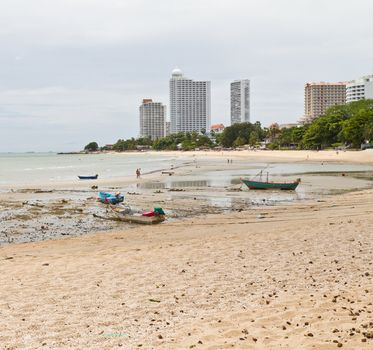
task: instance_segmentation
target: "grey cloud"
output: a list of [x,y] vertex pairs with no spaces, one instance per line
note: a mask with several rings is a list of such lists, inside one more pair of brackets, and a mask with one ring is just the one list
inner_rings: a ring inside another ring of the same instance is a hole
[[[39,0],[2,0],[0,6],[0,43],[2,50],[0,57],[0,151],[17,150],[62,150],[79,148],[87,141],[112,142],[121,137],[138,136],[138,107],[143,97],[150,97],[168,104],[168,80],[172,69],[177,65],[191,78],[212,80],[212,121],[229,123],[229,82],[239,78],[250,78],[252,83],[252,116],[263,123],[296,121],[303,113],[303,83],[312,80],[338,81],[352,79],[372,72],[373,49],[371,45],[373,3],[369,0],[357,0],[352,3],[336,0],[281,0],[203,0],[164,0],[157,2],[150,0],[67,0],[61,1]],[[20,137],[16,146],[12,134],[16,130]]]

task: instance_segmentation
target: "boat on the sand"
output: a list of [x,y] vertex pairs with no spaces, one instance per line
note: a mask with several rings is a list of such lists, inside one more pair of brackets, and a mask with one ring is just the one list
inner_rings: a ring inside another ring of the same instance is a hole
[[290,190],[295,190],[301,181],[300,177],[296,180],[292,182],[273,182],[269,181],[268,177],[268,173],[267,172],[267,177],[265,181],[262,180],[262,170],[260,173],[260,178],[256,180],[255,179],[248,179],[242,178],[240,179],[242,183],[246,185],[249,189],[269,189]]
[[146,212],[134,212],[130,207],[117,206],[111,205],[110,207],[117,218],[121,221],[132,223],[144,224],[148,224],[148,225],[160,223],[165,221],[165,214],[162,208],[156,208],[152,211]]
[[122,195],[118,192],[114,194],[113,193],[105,192],[99,192],[98,199],[101,202],[107,204],[116,204],[120,203],[124,201],[124,195]]
[[78,178],[81,180],[94,180],[98,179],[98,174],[94,175],[85,175],[87,176],[82,175],[78,175]]

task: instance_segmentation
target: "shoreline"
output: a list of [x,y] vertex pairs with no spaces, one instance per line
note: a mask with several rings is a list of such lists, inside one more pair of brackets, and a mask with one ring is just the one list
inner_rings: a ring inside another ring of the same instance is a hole
[[234,163],[227,164],[225,155],[213,157],[187,155],[178,159],[179,165],[172,167],[173,175],[162,174],[162,163],[157,170],[143,175],[141,179],[137,179],[133,176],[116,177],[91,181],[68,181],[38,184],[13,186],[13,191],[0,192],[0,219],[2,223],[0,230],[0,245],[31,241],[63,238],[67,236],[84,235],[99,231],[110,231],[121,228],[128,229],[133,225],[104,220],[97,217],[107,217],[106,206],[96,201],[98,191],[121,192],[126,196],[125,201],[133,207],[145,211],[155,207],[162,207],[171,221],[183,218],[198,217],[215,213],[222,213],[246,210],[257,206],[267,207],[289,202],[301,202],[308,199],[316,199],[348,191],[354,191],[373,186],[373,169],[365,173],[356,171],[358,167],[347,164],[342,166],[328,165],[322,166],[318,163],[275,162],[270,164],[272,179],[283,178],[290,180],[294,177],[302,177],[302,184],[295,192],[263,191],[250,191],[240,183],[240,176],[253,176],[265,166],[269,166],[267,162],[254,163],[249,159],[230,156]]
[[[86,154],[89,155],[115,155],[119,157],[136,154],[140,156],[165,155],[172,157],[185,158],[184,163],[174,168],[182,168],[196,161],[201,160],[207,161],[220,159],[221,161],[229,159],[240,161],[271,164],[278,163],[287,163],[314,164],[321,163],[330,164],[373,165],[373,151],[368,150],[360,151],[324,151],[308,151],[288,150],[284,151],[278,150],[240,150],[218,151],[211,150],[207,151],[154,151],[150,150],[145,152],[140,151],[120,152],[101,152]],[[65,186],[84,187],[86,184],[113,185],[119,182],[121,184],[128,184],[133,183],[133,175],[124,176],[118,175],[112,177],[104,178],[100,178],[94,182],[85,181],[75,182],[78,180],[61,180],[44,182],[42,183],[35,181],[31,183],[23,182],[11,184],[0,184],[0,190],[4,191],[12,189],[31,188],[35,188],[42,187],[42,189],[55,188],[61,188]],[[161,170],[167,170],[167,168],[160,167],[143,174],[144,175],[152,175],[156,181]]]
[[152,349],[177,349],[194,347],[204,349],[219,349],[223,348],[254,349],[302,348],[335,349],[339,343],[346,349],[369,349],[373,343],[369,335],[373,330],[371,321],[373,284],[371,269],[371,256],[373,237],[373,189],[325,198],[321,201],[310,201],[195,218],[163,224],[152,228],[138,227],[124,231],[100,233],[71,238],[0,247],[0,293],[2,297],[0,327],[4,330],[0,336],[2,346],[38,348],[44,345],[51,349],[100,347],[107,350],[115,347]]
[[[93,152],[87,154],[96,155],[108,154],[125,155],[130,154],[147,155],[152,154],[157,155],[162,154],[174,156],[181,155],[201,157],[202,156],[220,157],[224,158],[231,156],[238,159],[245,157],[249,159],[256,159],[260,158],[266,160],[270,160],[279,162],[281,161],[285,162],[291,160],[315,162],[325,161],[341,163],[347,162],[373,165],[373,151],[369,149],[365,150],[292,150],[247,150],[243,149],[239,150],[232,149],[232,150],[225,149],[219,150],[210,149],[208,150],[193,150],[189,151],[177,150],[151,150],[139,151],[135,150],[131,151],[124,151],[120,152],[112,151]],[[66,153],[70,155],[75,153]]]

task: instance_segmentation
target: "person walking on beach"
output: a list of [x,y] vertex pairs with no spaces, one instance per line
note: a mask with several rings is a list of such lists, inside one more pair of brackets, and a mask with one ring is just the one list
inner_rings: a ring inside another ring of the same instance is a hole
[[136,177],[139,178],[140,178],[141,172],[140,174],[140,170],[138,167],[136,170]]

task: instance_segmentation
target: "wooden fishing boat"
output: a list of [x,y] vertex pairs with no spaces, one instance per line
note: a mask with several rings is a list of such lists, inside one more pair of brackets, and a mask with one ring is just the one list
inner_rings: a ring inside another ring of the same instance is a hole
[[82,176],[78,176],[79,179],[82,180],[94,180],[98,179],[98,174],[94,175]]
[[265,181],[262,181],[262,172],[260,172],[260,179],[257,180],[253,179],[248,179],[240,178],[241,182],[245,184],[248,188],[253,189],[269,189],[290,190],[295,190],[301,181],[300,177],[296,181],[292,182],[270,182],[268,179],[268,174],[267,172],[267,177]]
[[110,205],[110,207],[117,218],[121,221],[132,223],[144,224],[149,225],[160,223],[164,221],[165,221],[165,215],[160,214],[156,214],[153,216],[144,216],[143,213],[133,213],[128,210],[128,208],[124,209],[123,207]]

